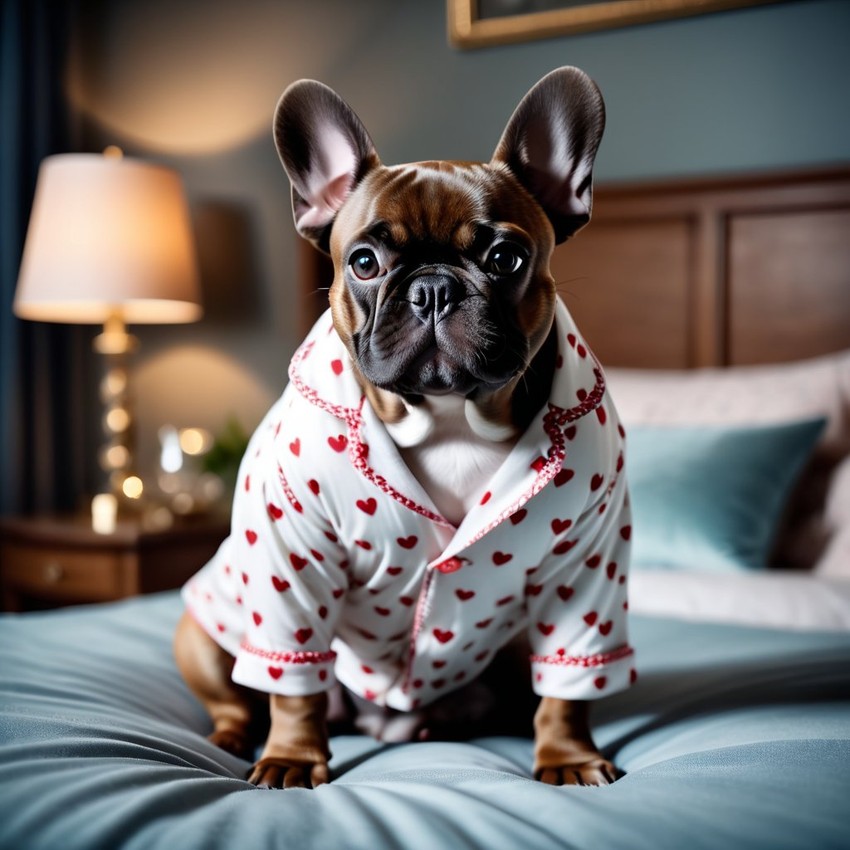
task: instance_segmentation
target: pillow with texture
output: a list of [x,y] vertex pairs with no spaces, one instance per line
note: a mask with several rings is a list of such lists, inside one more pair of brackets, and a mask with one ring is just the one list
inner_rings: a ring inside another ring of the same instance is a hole
[[644,567],[714,571],[760,570],[767,567],[771,549],[790,490],[824,428],[824,418],[776,425],[740,427],[695,426],[683,427],[630,427],[628,434],[628,466],[633,512],[633,563],[636,568]]

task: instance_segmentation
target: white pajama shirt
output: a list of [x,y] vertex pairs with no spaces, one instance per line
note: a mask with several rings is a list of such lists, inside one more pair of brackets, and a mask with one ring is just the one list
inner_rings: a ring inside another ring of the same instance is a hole
[[233,680],[261,691],[289,695],[313,694],[331,688],[336,679],[365,699],[403,711],[417,708],[476,678],[508,640],[525,630],[532,649],[532,688],[542,696],[589,700],[627,687],[636,676],[627,634],[627,575],[631,530],[624,466],[624,435],[598,365],[559,299],[555,315],[559,353],[550,397],[458,527],[443,518],[404,463],[392,439],[361,392],[345,348],[333,328],[329,312],[320,319],[292,360],[288,387],[253,436],[240,469],[230,535],[211,561],[184,586],[184,598],[193,617],[235,660]]

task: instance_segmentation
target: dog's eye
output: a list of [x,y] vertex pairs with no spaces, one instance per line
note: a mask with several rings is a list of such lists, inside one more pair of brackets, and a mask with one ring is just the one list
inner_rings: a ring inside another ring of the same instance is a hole
[[499,243],[491,250],[486,261],[486,270],[493,274],[503,276],[513,274],[520,270],[525,260],[525,256],[518,247],[508,243]]
[[374,278],[378,275],[380,267],[377,257],[371,249],[360,249],[355,252],[349,260],[349,264],[357,278],[364,280],[369,280]]

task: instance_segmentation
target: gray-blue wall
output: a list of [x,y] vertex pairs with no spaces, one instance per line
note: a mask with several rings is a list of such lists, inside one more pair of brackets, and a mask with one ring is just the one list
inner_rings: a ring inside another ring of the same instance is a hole
[[487,159],[511,111],[528,87],[553,67],[570,63],[586,69],[599,83],[608,105],[608,126],[598,159],[597,181],[800,167],[850,160],[850,1],[802,0],[577,36],[462,52],[447,45],[443,0],[149,0],[88,0],[69,73],[68,92],[81,117],[84,145],[93,150],[108,142],[122,145],[128,153],[165,162],[181,170],[195,208],[224,208],[241,230],[242,265],[235,264],[229,283],[234,309],[194,326],[142,330],[143,350],[137,373],[143,442],[150,454],[155,428],[162,423],[219,425],[233,411],[250,427],[285,382],[285,365],[298,340],[294,279],[295,243],[288,204],[288,189],[271,142],[270,119],[278,93],[296,77],[316,77],[337,89],[362,116],[386,162],[436,158]]

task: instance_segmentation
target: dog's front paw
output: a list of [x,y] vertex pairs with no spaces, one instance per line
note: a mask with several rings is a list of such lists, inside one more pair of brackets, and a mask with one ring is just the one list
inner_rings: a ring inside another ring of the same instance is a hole
[[624,775],[622,771],[609,761],[600,756],[578,763],[572,763],[550,766],[535,766],[534,777],[544,783],[558,786],[565,785],[602,786],[611,784]]
[[300,763],[288,759],[273,757],[262,758],[254,764],[248,776],[248,781],[255,786],[262,788],[315,788],[320,785],[329,782],[329,774],[327,762],[311,763]]

